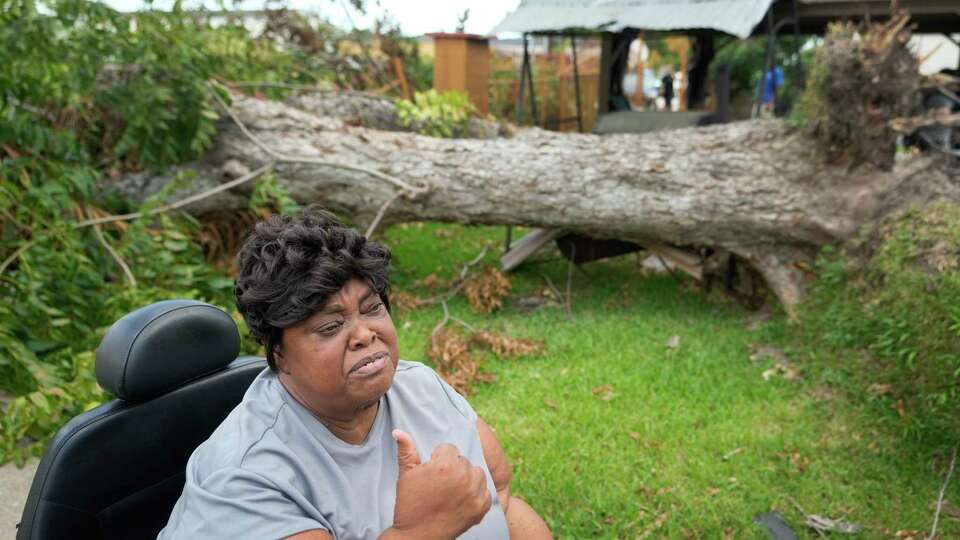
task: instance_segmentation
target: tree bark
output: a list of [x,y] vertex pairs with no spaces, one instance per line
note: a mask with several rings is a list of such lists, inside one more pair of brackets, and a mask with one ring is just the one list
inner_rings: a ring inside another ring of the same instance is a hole
[[[352,126],[349,119],[314,114],[322,108],[236,97],[232,108],[254,136],[275,152],[371,169],[427,189],[421,196],[397,198],[385,211],[384,222],[431,220],[475,224],[501,224],[561,229],[597,237],[679,246],[720,248],[736,254],[760,272],[772,292],[789,308],[800,299],[813,256],[820,246],[845,241],[863,225],[909,205],[941,198],[960,201],[958,184],[933,157],[910,157],[889,172],[862,165],[853,170],[826,163],[817,144],[804,133],[774,119],[636,135],[565,134],[523,128],[510,138],[478,139],[437,139],[409,133]],[[276,176],[299,203],[318,203],[368,223],[397,191],[396,186],[372,175],[338,167],[302,163],[277,163]],[[189,166],[199,177],[189,191],[196,192],[241,175],[275,159],[244,134],[231,119],[224,119],[214,150],[205,159]],[[170,175],[136,174],[121,179],[114,187],[135,200],[155,192],[170,180]],[[193,213],[245,208],[252,185],[199,201],[188,208]]]

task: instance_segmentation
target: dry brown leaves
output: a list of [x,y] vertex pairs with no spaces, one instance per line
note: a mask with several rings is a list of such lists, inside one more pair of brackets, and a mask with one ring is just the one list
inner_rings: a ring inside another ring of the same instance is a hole
[[472,354],[471,347],[478,345],[489,347],[497,356],[502,358],[537,354],[543,351],[543,341],[512,338],[488,331],[478,331],[468,338],[448,328],[440,328],[427,343],[426,356],[434,365],[438,374],[461,394],[472,396],[476,382],[495,382],[496,374],[485,373],[480,370],[481,361]]
[[391,305],[396,308],[402,311],[410,311],[418,309],[427,303],[423,299],[413,294],[402,291],[396,290],[390,293],[390,297]]
[[592,393],[597,396],[603,401],[608,402],[612,400],[616,395],[614,388],[611,384],[606,384],[597,386],[592,389]]
[[799,473],[804,474],[811,463],[810,459],[802,455],[798,450],[785,449],[784,451],[775,453],[775,456],[787,462],[795,468]]
[[511,289],[510,281],[497,268],[487,267],[482,274],[469,280],[464,287],[464,292],[472,308],[478,313],[490,313],[502,307],[504,298],[508,295]]
[[496,333],[484,331],[480,331],[473,335],[471,341],[472,343],[489,347],[497,357],[503,358],[521,356],[535,355],[541,353],[544,347],[544,341],[538,340],[512,338]]
[[495,375],[481,372],[479,364],[469,350],[469,341],[458,333],[444,328],[435,333],[427,344],[426,357],[432,361],[438,374],[457,391],[464,395],[472,395],[474,383],[495,381]]
[[200,231],[197,239],[202,247],[206,260],[212,263],[218,268],[225,269],[235,274],[235,256],[258,220],[270,217],[257,212],[247,211],[218,211],[204,215],[200,222]]
[[431,294],[436,292],[437,290],[446,286],[445,281],[440,279],[436,273],[432,273],[424,278],[414,282],[412,285],[413,288],[426,288]]

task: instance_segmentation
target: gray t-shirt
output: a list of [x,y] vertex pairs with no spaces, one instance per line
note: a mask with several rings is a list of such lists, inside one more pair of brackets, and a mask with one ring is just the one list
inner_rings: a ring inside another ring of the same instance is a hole
[[288,393],[273,372],[267,369],[256,378],[242,400],[205,443],[198,447],[187,464],[185,487],[159,539],[278,539],[311,529],[326,529],[336,540],[374,538],[392,525],[398,475],[397,446],[390,433],[398,427],[411,435],[425,463],[439,444],[452,443],[473,465],[483,467],[494,504],[483,520],[459,538],[484,539],[508,538],[507,527],[483,453],[476,426],[477,416],[466,400],[423,364],[400,360],[391,389],[381,399],[379,409],[368,437],[360,446],[341,441]]

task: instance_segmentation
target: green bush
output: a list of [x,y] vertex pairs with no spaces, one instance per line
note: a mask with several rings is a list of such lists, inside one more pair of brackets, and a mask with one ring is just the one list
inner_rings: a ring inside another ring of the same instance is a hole
[[412,102],[404,100],[397,101],[397,113],[401,124],[422,134],[435,137],[461,137],[467,134],[470,118],[476,111],[467,94],[461,92],[451,91],[440,93],[432,89],[425,92],[416,92]]
[[[210,94],[210,79],[310,82],[325,75],[303,69],[301,53],[270,40],[253,39],[241,26],[214,28],[177,5],[168,13],[149,11],[125,16],[99,3],[81,0],[0,0],[0,392],[13,395],[0,422],[0,463],[39,454],[50,435],[69,418],[108,399],[93,378],[94,350],[110,324],[133,309],[167,298],[190,298],[210,302],[232,311],[232,278],[206,261],[198,240],[200,225],[187,214],[171,213],[130,221],[105,224],[99,229],[77,225],[90,217],[133,211],[147,213],[192,179],[184,174],[139,208],[101,198],[97,189],[112,177],[143,169],[170,167],[200,155],[212,145],[219,116]],[[294,202],[269,177],[256,191],[252,204],[289,210]],[[245,340],[242,350],[253,354],[258,348]],[[130,268],[131,280],[117,258]]]
[[805,331],[831,347],[866,349],[874,359],[874,383],[891,386],[890,398],[901,399],[912,412],[908,428],[918,434],[945,429],[956,430],[960,411],[960,207],[939,201],[924,208],[914,208],[898,217],[889,219],[864,233],[844,251],[825,250],[818,263],[818,278],[804,307],[802,320]]
[[[711,63],[710,72],[711,78],[716,78],[717,67],[726,64],[731,66],[731,100],[737,107],[735,112],[745,117],[750,115],[745,105],[754,103],[765,68],[767,42],[766,38],[751,38],[746,40],[735,39],[728,43],[720,45],[716,56]],[[777,39],[775,61],[784,73],[783,86],[777,89],[778,111],[786,113],[794,109],[803,90],[814,49],[810,45],[810,38],[804,37],[783,36]]]

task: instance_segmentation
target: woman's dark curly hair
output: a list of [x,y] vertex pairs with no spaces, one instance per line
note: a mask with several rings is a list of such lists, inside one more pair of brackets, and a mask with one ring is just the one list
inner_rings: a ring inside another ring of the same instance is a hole
[[283,330],[309,317],[324,307],[328,298],[354,277],[369,281],[389,311],[389,282],[388,273],[391,256],[387,247],[375,242],[370,242],[356,230],[344,226],[333,214],[316,207],[307,207],[298,216],[276,215],[258,223],[238,254],[239,274],[235,283],[236,306],[244,318],[253,337],[265,347],[268,365],[275,370],[274,348],[280,344]]

